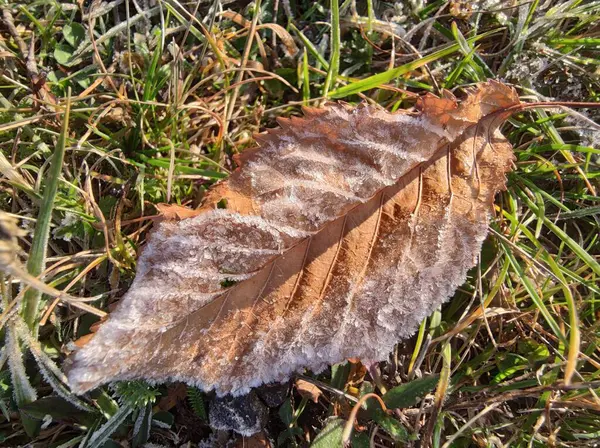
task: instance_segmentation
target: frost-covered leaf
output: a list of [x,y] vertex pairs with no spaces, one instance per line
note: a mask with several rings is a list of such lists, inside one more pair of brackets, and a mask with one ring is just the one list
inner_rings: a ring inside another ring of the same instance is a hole
[[[26,373],[22,351],[20,350],[18,332],[14,321],[7,323],[7,329],[5,335],[5,346],[8,353],[8,364],[11,377],[11,381],[13,393],[16,404],[20,407],[37,400],[37,392],[32,386]],[[41,422],[20,410],[22,423],[27,434],[32,437],[39,433]],[[4,257],[11,257],[10,248],[10,239],[6,238],[6,234],[2,234],[0,237],[3,241]],[[6,230],[6,222],[3,222],[4,226],[0,230]]]
[[127,418],[133,411],[133,408],[127,404],[120,407],[118,411],[107,421],[100,427],[94,430],[87,442],[84,446],[87,448],[101,448],[109,438]]
[[266,384],[260,387],[255,389],[258,396],[265,405],[270,408],[275,408],[281,406],[288,396],[289,386],[287,383],[275,383],[271,384]]
[[209,408],[209,417],[210,425],[213,429],[222,430],[232,430],[239,434],[246,436],[250,436],[259,432],[266,426],[269,412],[267,407],[258,398],[256,394],[253,392],[244,396],[236,397],[229,396],[221,397],[215,397],[211,402]]
[[152,411],[152,405],[149,401],[144,408],[140,408],[134,424],[132,443],[133,448],[137,448],[143,446],[148,440],[150,436],[150,431],[153,414]]
[[505,186],[505,174],[512,166],[513,150],[497,128],[520,101],[513,89],[491,81],[474,88],[460,105],[447,91],[442,98],[429,95],[421,99],[418,113],[390,113],[376,107],[331,105],[324,109],[306,109],[304,118],[280,119],[282,128],[257,137],[261,147],[245,151],[238,160],[240,168],[210,191],[196,216],[157,223],[140,258],[136,280],[118,307],[89,343],[75,353],[68,376],[75,391],[80,393],[110,381],[142,378],[155,382],[179,380],[216,393],[240,395],[261,384],[286,380],[294,372],[307,368],[316,372],[350,357],[373,361],[384,359],[398,340],[412,335],[420,321],[454,293],[474,263],[487,233],[488,218],[495,193]]

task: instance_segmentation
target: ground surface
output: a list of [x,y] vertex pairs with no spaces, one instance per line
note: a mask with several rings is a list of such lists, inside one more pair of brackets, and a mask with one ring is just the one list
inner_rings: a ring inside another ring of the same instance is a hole
[[[4,211],[2,233],[2,338],[5,342],[0,359],[0,445],[64,446],[215,446],[231,437],[228,432],[210,432],[207,415],[214,398],[182,385],[152,387],[136,382],[106,387],[81,400],[70,394],[59,369],[76,341],[93,331],[99,311],[109,311],[134,278],[136,255],[157,212],[153,204],[165,202],[196,206],[209,186],[234,168],[232,156],[253,145],[252,134],[274,126],[276,117],[299,114],[301,104],[319,104],[326,98],[374,102],[390,110],[413,107],[416,95],[448,88],[460,97],[462,88],[489,78],[513,84],[524,101],[599,101],[600,3],[576,1],[391,2],[346,0],[330,11],[330,2],[296,0],[165,2],[134,0],[64,2],[42,1],[3,3],[0,25],[0,203]],[[598,286],[600,160],[598,114],[594,109],[554,108],[518,113],[501,129],[515,147],[517,169],[509,176],[508,190],[496,198],[495,218],[479,264],[452,301],[424,322],[418,335],[400,344],[388,361],[369,369],[350,363],[304,378],[321,390],[316,404],[300,384],[258,394],[271,404],[264,431],[250,440],[237,439],[238,446],[264,446],[268,438],[278,446],[307,446],[314,442],[318,446],[339,446],[342,429],[358,396],[372,390],[379,395],[395,393],[399,410],[385,415],[371,399],[354,426],[352,446],[594,446],[600,436]],[[59,300],[19,287],[26,271],[58,289],[80,297],[100,297],[84,304]],[[27,323],[41,322],[34,334],[11,318],[19,311]],[[574,372],[570,386],[565,384],[565,372]],[[18,237],[18,255],[11,236]]]

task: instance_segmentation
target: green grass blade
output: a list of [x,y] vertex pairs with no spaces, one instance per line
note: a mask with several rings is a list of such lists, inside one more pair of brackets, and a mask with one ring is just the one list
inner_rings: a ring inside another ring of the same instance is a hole
[[85,446],[87,448],[101,448],[111,435],[112,435],[134,410],[135,409],[128,404],[123,404],[115,414],[103,425],[94,432]]
[[477,47],[474,47],[469,53],[465,55],[464,59],[456,66],[444,81],[444,87],[448,89],[452,88],[457,82],[461,75],[465,69],[470,63],[476,51]]
[[[32,386],[26,373],[23,357],[23,354],[19,345],[19,340],[16,327],[12,321],[7,326],[5,338],[6,345],[5,346],[8,351],[8,359],[9,369],[11,373],[11,382],[13,389],[14,398],[18,408],[29,403],[34,402],[37,398],[36,390]],[[37,435],[41,426],[41,422],[28,416],[24,411],[20,411],[21,421],[26,433],[31,437]]]
[[309,39],[292,23],[290,23],[290,28],[294,31],[305,47],[325,69],[325,70],[329,70],[329,64],[323,56]]
[[[63,165],[70,113],[70,91],[69,91],[66,104],[61,132],[52,159],[51,165],[47,177],[47,183],[45,187],[37,219],[27,266],[27,270],[32,276],[39,277],[44,269],[50,229],[51,218]],[[37,335],[37,324],[38,310],[42,293],[31,287],[24,295],[22,311],[23,318],[31,330],[33,335]]]
[[[473,51],[472,45],[469,44],[461,32],[456,24],[456,22],[452,22],[451,29],[454,38],[459,45],[459,49],[464,56],[469,56]],[[484,80],[486,76],[485,76],[481,67],[474,61],[473,57],[469,57],[469,66],[472,70],[475,75],[474,81],[480,81]]]
[[306,106],[310,98],[310,77],[308,59],[308,53],[306,49],[303,54],[302,71],[302,85],[303,101]]
[[600,47],[600,38],[554,38],[549,41],[549,44],[556,45],[560,45],[572,47],[573,46],[580,46],[587,47],[598,50]]
[[339,2],[338,0],[330,0],[331,18],[331,37],[330,60],[329,67],[323,90],[323,96],[326,98],[330,88],[335,82],[339,73],[340,53],[341,41],[340,37]]
[[557,217],[562,220],[575,219],[591,216],[600,215],[600,205],[592,206],[579,209],[568,212],[563,212]]
[[568,344],[565,336],[554,318],[546,306],[543,300],[538,293],[536,287],[527,276],[523,269],[515,257],[510,247],[508,247],[504,241],[500,240],[500,244],[504,247],[504,251],[511,265],[536,306],[556,336],[566,345]]
[[[329,97],[336,98],[340,98],[359,93],[371,89],[376,88],[382,85],[390,82],[394,79],[402,75],[417,69],[427,64],[457,52],[460,48],[460,44],[456,43],[417,60],[369,77],[340,88],[330,93]],[[466,40],[468,43],[472,43],[496,33],[498,30],[493,30]]]
[[569,313],[569,324],[570,328],[569,335],[569,341],[567,357],[567,364],[565,367],[564,382],[569,385],[576,370],[578,357],[580,349],[581,336],[579,326],[579,318],[576,304],[569,286],[558,265],[554,259],[548,255],[545,258],[555,275],[559,278],[561,288],[562,288]]
[[[540,216],[546,226],[571,249],[596,275],[600,275],[600,265],[592,255],[583,248],[564,231],[547,217],[542,215]],[[539,210],[535,203],[528,198],[523,192],[520,192],[519,196],[535,214],[539,214]]]

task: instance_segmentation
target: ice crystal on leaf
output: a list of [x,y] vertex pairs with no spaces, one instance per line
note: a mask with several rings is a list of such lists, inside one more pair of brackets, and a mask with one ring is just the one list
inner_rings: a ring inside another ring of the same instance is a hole
[[488,218],[495,193],[505,186],[505,174],[512,166],[513,150],[497,129],[510,112],[505,110],[520,103],[515,91],[499,83],[489,82],[472,89],[460,104],[448,91],[440,98],[428,94],[419,101],[419,113],[400,112],[395,114],[370,106],[330,105],[323,109],[306,109],[304,118],[280,119],[281,128],[256,137],[261,147],[244,152],[238,160],[240,168],[226,181],[214,186],[202,207],[190,214],[171,209],[169,217],[156,225],[139,260],[138,274],[131,288],[92,340],[74,354],[68,374],[73,390],[83,392],[110,381],[142,378],[151,382],[179,380],[216,393],[239,395],[260,384],[286,380],[292,373],[304,369],[319,370],[350,357],[373,361],[384,359],[397,341],[412,334],[421,320],[451,296],[473,266],[487,232]]

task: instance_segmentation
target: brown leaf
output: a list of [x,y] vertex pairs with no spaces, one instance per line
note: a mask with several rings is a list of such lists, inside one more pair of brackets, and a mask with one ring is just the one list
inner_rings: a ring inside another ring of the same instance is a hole
[[158,404],[158,408],[163,411],[168,411],[174,407],[175,407],[177,403],[185,400],[187,396],[187,386],[182,383],[175,383],[168,387],[166,395],[162,396]]
[[89,329],[91,333],[96,333],[103,324],[107,319],[107,317],[103,317],[98,321],[92,324]]
[[398,340],[410,336],[424,317],[455,293],[474,264],[487,233],[488,218],[495,193],[504,188],[506,172],[512,167],[512,149],[497,128],[510,113],[505,110],[520,103],[514,91],[498,82],[478,85],[460,105],[449,92],[440,99],[428,94],[420,103],[421,113],[390,113],[375,107],[330,105],[324,109],[305,109],[305,118],[280,119],[281,128],[258,137],[260,149],[246,152],[240,159],[243,166],[209,192],[196,217],[157,223],[140,258],[136,278],[130,290],[91,342],[75,353],[69,376],[74,391],[83,392],[109,381],[143,378],[153,381],[183,381],[206,390],[239,395],[260,384],[285,380],[294,372],[307,368],[316,372],[352,356],[370,362],[385,359]]
[[167,220],[181,220],[197,216],[202,212],[175,204],[169,204],[159,203],[155,205],[159,212],[161,217]]
[[73,341],[76,347],[81,348],[87,344],[92,340],[95,335],[95,333],[89,333]]
[[311,400],[315,403],[318,403],[318,398],[322,395],[322,391],[315,385],[307,381],[301,379],[297,379],[295,383],[296,390],[301,396],[307,398]]

